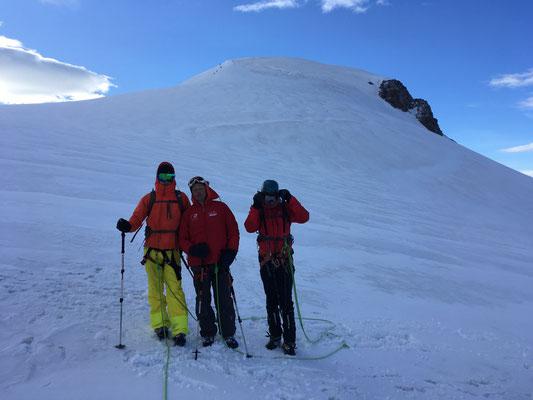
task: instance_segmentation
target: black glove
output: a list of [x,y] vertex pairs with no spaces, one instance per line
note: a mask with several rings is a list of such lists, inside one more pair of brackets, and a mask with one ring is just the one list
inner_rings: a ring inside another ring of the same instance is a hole
[[131,228],[131,224],[126,220],[122,218],[120,218],[117,223],[116,228],[120,231],[125,233],[126,232],[130,232]]
[[279,195],[285,202],[289,202],[292,197],[292,196],[288,190],[286,189],[282,189],[278,191]]
[[226,273],[229,272],[229,268],[230,266],[233,262],[236,256],[237,252],[236,250],[230,249],[224,249],[222,250],[221,251],[221,256],[219,261],[218,262],[218,267],[219,267],[221,271]]
[[258,210],[264,209],[263,208],[263,196],[261,192],[258,192],[254,195],[253,200],[253,207]]
[[209,248],[207,244],[205,243],[199,243],[199,244],[191,246],[189,249],[189,255],[203,259],[207,258],[209,254]]

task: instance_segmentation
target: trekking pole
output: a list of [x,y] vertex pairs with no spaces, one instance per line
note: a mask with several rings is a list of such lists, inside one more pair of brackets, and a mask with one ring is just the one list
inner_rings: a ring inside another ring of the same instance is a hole
[[233,277],[232,277],[230,272],[228,270],[228,276],[230,287],[231,292],[235,306],[236,311],[241,331],[246,352],[246,357],[251,359],[252,355],[249,354],[245,337],[242,325],[242,319],[241,319],[236,300],[236,297],[232,282],[233,282]]
[[180,257],[182,261],[186,267],[186,268],[193,279],[194,281],[194,277],[190,269],[188,264],[183,256],[183,255],[180,250]]
[[141,229],[144,223],[141,224],[141,225],[135,233],[130,241],[130,243],[132,243],[137,235]]
[[115,347],[119,349],[123,349],[125,346],[122,342],[123,309],[123,293],[124,271],[125,273],[124,265],[125,243],[125,234],[123,231],[121,235],[122,239],[122,248],[121,252],[122,256],[121,281],[121,285],[120,306],[120,327],[119,344],[115,346]]
[[[198,320],[198,336],[200,339],[200,322],[202,310],[203,287],[204,269],[205,267],[204,260],[202,257],[202,261],[200,275],[200,286],[199,295],[198,314],[197,312]],[[196,348],[193,352],[195,355],[195,359],[196,361],[199,353],[200,353],[198,349],[198,342]]]

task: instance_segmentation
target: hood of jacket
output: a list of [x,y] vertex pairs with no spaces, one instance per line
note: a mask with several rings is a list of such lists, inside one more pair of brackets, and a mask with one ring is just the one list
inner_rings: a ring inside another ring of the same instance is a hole
[[176,182],[175,178],[170,184],[163,185],[165,184],[160,183],[159,178],[158,180],[158,175],[164,165],[168,171],[169,168],[172,171],[170,172],[175,174],[174,166],[170,163],[165,161],[165,162],[160,163],[156,172],[155,187],[156,192],[161,195],[164,196],[170,193],[175,193]]
[[[207,180],[205,185],[207,194],[205,202],[204,207],[208,204],[215,200],[219,198],[219,196],[210,186],[208,181]],[[192,196],[192,190],[191,192],[191,196],[192,204],[194,205],[201,206],[199,202]]]

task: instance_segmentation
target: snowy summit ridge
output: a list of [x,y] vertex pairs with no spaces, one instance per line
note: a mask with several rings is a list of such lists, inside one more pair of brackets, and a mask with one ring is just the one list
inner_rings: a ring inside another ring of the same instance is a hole
[[[380,82],[387,78],[356,69],[327,65],[294,58],[252,58],[227,61],[175,87],[69,103],[0,106],[0,132],[2,143],[0,186],[0,240],[3,258],[0,275],[0,398],[25,400],[30,392],[39,399],[162,398],[166,348],[154,339],[148,319],[146,274],[141,265],[140,239],[125,246],[124,350],[118,350],[121,239],[114,225],[120,216],[128,219],[140,198],[151,190],[160,161],[173,162],[178,187],[188,195],[187,179],[202,175],[234,212],[241,231],[239,254],[231,267],[238,304],[252,358],[245,359],[223,347],[220,340],[194,358],[193,351],[199,340],[195,323],[190,317],[187,346],[171,349],[168,368],[168,398],[267,399],[467,399],[481,397],[504,399],[531,399],[533,376],[532,302],[533,266],[533,180],[427,130],[410,114],[394,108],[378,96]],[[316,345],[308,342],[297,324],[297,356],[316,359],[346,343],[349,347],[328,358],[314,361],[275,359],[282,354],[266,350],[264,295],[257,264],[256,236],[245,232],[243,224],[255,193],[265,179],[273,179],[292,192],[311,214],[306,225],[293,224],[297,292],[305,329],[312,339],[331,329]],[[188,306],[194,304],[193,282],[185,271],[183,284]]]

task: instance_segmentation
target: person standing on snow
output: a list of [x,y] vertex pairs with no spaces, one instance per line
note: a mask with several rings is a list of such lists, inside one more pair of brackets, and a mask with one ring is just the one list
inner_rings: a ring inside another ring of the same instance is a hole
[[[266,306],[269,329],[269,340],[265,347],[271,351],[280,345],[282,334],[284,342],[282,348],[285,354],[295,355],[295,347],[296,333],[292,292],[293,278],[290,264],[292,256],[292,236],[290,232],[291,222],[304,223],[309,220],[309,213],[287,189],[279,189],[278,183],[273,180],[265,180],[260,191],[254,195],[253,202],[244,225],[249,233],[258,232],[257,242],[259,249],[259,255],[260,273],[266,296]],[[283,320],[283,327],[280,318],[280,313]]]
[[[180,254],[178,246],[178,231],[182,217],[182,213],[191,205],[186,195],[175,189],[175,172],[173,166],[167,162],[162,162],[157,169],[155,187],[155,191],[146,195],[141,199],[129,221],[121,218],[117,223],[117,229],[123,232],[132,232],[138,230],[146,218],[147,224],[145,234],[144,258],[141,262],[145,267],[148,279],[148,298],[150,306],[150,316],[151,326],[160,340],[164,339],[169,336],[169,326],[176,346],[184,346],[186,342],[186,336],[188,332],[188,320],[186,302],[182,286]],[[163,291],[166,284],[166,297]]]
[[[191,191],[193,205],[184,213],[179,235],[179,245],[188,255],[188,262],[194,274],[194,285],[196,292],[196,313],[199,321],[203,347],[212,346],[217,332],[216,321],[219,320],[219,332],[228,347],[233,349],[238,347],[238,343],[234,337],[236,328],[235,323],[235,313],[231,296],[231,289],[232,279],[229,268],[234,260],[238,250],[239,240],[239,234],[238,225],[233,214],[227,205],[220,200],[218,194],[209,186],[209,182],[198,176],[191,179],[188,184]],[[211,286],[213,290],[213,297],[217,312],[217,320],[211,306]]]

